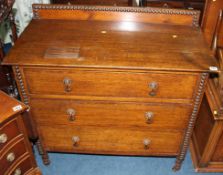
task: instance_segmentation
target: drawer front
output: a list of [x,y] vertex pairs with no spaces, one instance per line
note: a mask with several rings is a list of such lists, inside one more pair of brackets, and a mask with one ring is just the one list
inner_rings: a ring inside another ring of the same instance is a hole
[[58,151],[86,153],[111,154],[136,155],[175,155],[178,153],[180,144],[182,140],[182,132],[155,132],[140,129],[129,129],[106,127],[79,127],[57,126],[50,126],[42,125],[38,127],[43,143],[48,151]]
[[14,175],[19,174],[23,175],[27,172],[33,168],[32,165],[31,158],[27,156],[28,157],[26,157],[19,162],[21,163],[19,163],[15,166],[9,171],[8,170],[8,175]]
[[63,69],[65,70],[60,69],[56,70],[52,69],[25,68],[24,71],[28,87],[29,93],[33,94],[68,95],[80,96],[111,97],[122,97],[127,98],[131,97],[142,98],[161,98],[184,99],[192,99],[194,90],[196,85],[197,76],[192,74],[176,74],[168,73],[170,74],[154,73],[138,73],[124,72],[94,71]]
[[61,99],[31,99],[30,103],[32,107],[32,115],[36,121],[37,124],[51,124],[66,125],[81,126],[85,125],[106,126],[114,126],[129,127],[133,126],[154,129],[178,130],[182,130],[186,128],[191,111],[191,106],[187,105],[161,104],[137,103],[123,103],[91,101],[64,100]]
[[5,172],[9,167],[13,165],[14,161],[15,162],[23,155],[27,152],[25,145],[25,143],[23,139],[19,141],[16,144],[10,148],[5,152],[0,155],[0,170],[3,172]]
[[6,144],[14,138],[19,135],[22,134],[19,128],[17,119],[13,119],[15,120],[12,120],[3,125],[0,129],[0,153],[1,151]]

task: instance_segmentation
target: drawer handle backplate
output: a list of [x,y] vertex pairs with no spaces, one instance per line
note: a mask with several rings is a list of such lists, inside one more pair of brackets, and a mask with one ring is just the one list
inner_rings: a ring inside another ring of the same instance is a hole
[[72,89],[72,80],[69,78],[64,78],[63,82],[64,84],[64,91],[66,92],[70,92]]
[[69,108],[68,110],[67,108],[67,113],[69,121],[74,121],[75,119],[76,111],[73,109]]
[[8,162],[13,162],[15,159],[15,154],[12,152],[8,154],[6,159],[7,159]]
[[81,139],[77,136],[73,136],[72,138],[73,144],[73,146],[77,146],[80,140]]
[[154,113],[152,112],[146,112],[145,114],[146,122],[149,124],[153,123],[154,117]]
[[143,140],[144,148],[145,149],[149,149],[151,142],[151,140],[149,139],[145,139]]
[[150,84],[149,82],[149,87],[151,90],[149,93],[149,95],[153,97],[154,96],[156,96],[157,91],[158,87],[158,83],[156,82],[151,82]]
[[6,143],[8,139],[6,133],[5,135],[4,133],[0,135],[0,143]]

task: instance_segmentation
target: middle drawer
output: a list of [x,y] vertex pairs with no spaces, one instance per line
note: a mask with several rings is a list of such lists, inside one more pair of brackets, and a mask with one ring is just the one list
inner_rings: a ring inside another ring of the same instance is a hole
[[191,113],[191,105],[158,103],[159,104],[125,102],[119,103],[115,102],[101,101],[91,101],[56,99],[47,99],[33,98],[30,102],[31,106],[33,106],[32,110],[32,114],[34,118],[38,124],[65,125],[75,125],[79,126],[84,125],[107,126],[130,127],[138,126],[143,127],[154,129],[158,129],[181,130],[186,127],[189,117]]

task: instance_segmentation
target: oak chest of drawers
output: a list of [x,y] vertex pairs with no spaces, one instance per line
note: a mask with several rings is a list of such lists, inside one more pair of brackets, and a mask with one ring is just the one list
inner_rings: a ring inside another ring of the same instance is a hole
[[197,11],[142,8],[95,7],[64,5],[34,5],[35,18],[23,34],[4,62],[4,64],[12,65],[23,101],[31,106],[32,117],[36,124],[39,136],[38,146],[45,164],[49,163],[47,151],[81,153],[155,156],[177,156],[174,171],[179,169],[184,158],[199,107],[208,74],[217,71],[216,63],[206,46],[199,28],[197,28],[199,15]]
[[37,167],[31,148],[30,144],[28,140],[26,129],[25,129],[21,113],[27,109],[27,106],[8,96],[0,90],[0,107],[1,105],[0,112],[0,175],[39,175],[41,174]]

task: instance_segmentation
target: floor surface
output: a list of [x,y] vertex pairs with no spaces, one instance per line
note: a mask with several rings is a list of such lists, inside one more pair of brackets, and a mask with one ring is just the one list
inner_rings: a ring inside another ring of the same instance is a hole
[[174,163],[175,158],[162,158],[140,157],[116,156],[89,155],[73,154],[50,153],[49,155],[51,162],[51,164],[47,166],[43,165],[41,159],[39,155],[37,155],[37,162],[43,173],[43,175],[201,175],[199,174],[208,175],[223,175],[223,173],[198,173],[194,172],[194,169],[190,158],[190,154],[188,153],[186,158],[180,171],[174,173],[171,169]]

